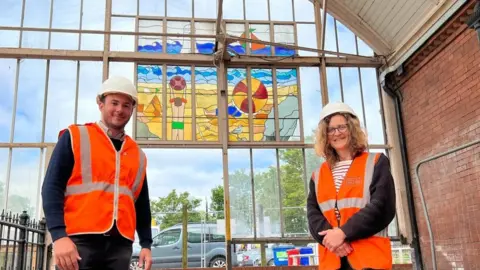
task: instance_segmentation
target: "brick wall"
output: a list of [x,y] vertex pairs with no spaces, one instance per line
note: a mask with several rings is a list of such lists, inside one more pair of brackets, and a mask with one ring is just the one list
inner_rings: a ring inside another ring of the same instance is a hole
[[[408,74],[408,80],[400,87],[404,98],[402,106],[408,156],[410,164],[416,213],[420,237],[422,255],[427,269],[431,269],[430,241],[417,186],[414,180],[415,175],[414,170],[418,162],[424,159],[480,138],[480,46],[475,32],[464,27],[444,45],[431,53],[427,63],[413,74]],[[452,269],[457,267],[467,269],[480,269],[480,144],[423,165],[420,170],[420,178],[431,221],[435,243],[438,269]]]

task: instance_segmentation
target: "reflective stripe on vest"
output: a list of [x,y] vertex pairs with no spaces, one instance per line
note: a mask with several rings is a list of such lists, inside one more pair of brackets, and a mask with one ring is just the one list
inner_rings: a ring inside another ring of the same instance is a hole
[[[138,194],[139,190],[138,190],[142,180],[142,174],[145,169],[146,157],[143,151],[137,146],[139,149],[139,167],[136,173],[136,177],[131,191],[129,187],[123,186],[118,186],[120,168],[120,155],[119,151],[116,151],[116,162],[115,185],[104,182],[93,182],[92,179],[91,154],[91,144],[87,126],[78,126],[80,137],[80,154],[82,178],[82,184],[78,185],[67,185],[65,195],[76,195],[88,193],[94,191],[101,191],[113,193],[120,193],[129,196],[132,200],[136,201],[137,197],[133,194]],[[115,208],[117,208],[118,202],[118,196],[115,196]],[[115,217],[118,209],[115,209]],[[116,185],[118,187],[118,191],[116,191]]]
[[[337,200],[332,199],[318,204],[322,212],[324,212],[335,209],[335,204],[336,202],[339,209],[352,207],[359,208],[364,208],[370,201],[370,186],[373,179],[373,175],[375,164],[375,160],[376,154],[369,153],[366,162],[365,171],[365,175],[363,189],[363,194],[362,198],[345,198]],[[320,168],[314,172],[314,176],[313,178],[315,186],[315,192],[319,191],[318,190],[318,186],[320,174]],[[385,229],[377,233],[375,236],[388,237],[388,228]]]

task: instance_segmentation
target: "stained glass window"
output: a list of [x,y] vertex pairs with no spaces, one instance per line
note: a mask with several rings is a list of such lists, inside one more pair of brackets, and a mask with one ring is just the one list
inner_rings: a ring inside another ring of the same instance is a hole
[[[191,37],[167,37],[167,42],[166,47],[167,53],[172,54],[187,53],[191,53]],[[191,23],[188,21],[167,21],[167,33],[180,34],[191,34]]]
[[[214,39],[208,39],[196,38],[196,53],[205,54],[212,54],[214,50],[215,43]],[[215,23],[203,22],[198,22],[196,23],[195,24],[195,32],[196,34],[207,35],[214,35],[215,33]]]
[[216,68],[210,67],[195,67],[195,109],[196,115],[196,141],[218,141],[219,137],[218,116],[218,107],[217,84],[217,73]]
[[167,113],[166,111],[167,119],[167,140],[192,140],[192,84],[191,67],[187,66],[168,66],[166,71],[167,79],[166,83],[167,101]]
[[[274,28],[274,42],[279,43],[281,43],[289,45],[295,45],[295,40],[294,29],[293,25],[275,25]],[[276,47],[275,48],[275,55],[278,56],[291,56],[295,54],[295,50],[289,48],[278,46]]]
[[228,103],[227,107],[229,120],[229,141],[249,141],[249,119],[248,114],[249,110],[248,103],[248,91],[247,70],[244,68],[231,68],[227,70],[228,88]]
[[276,75],[277,89],[277,96],[279,119],[279,124],[278,128],[280,135],[280,141],[296,141],[300,140],[299,128],[299,103],[298,96],[297,73],[297,69],[277,69]]
[[250,86],[252,99],[252,108],[253,130],[254,141],[275,141],[275,121],[273,97],[273,77],[271,69],[252,69],[251,72]]
[[136,132],[136,136],[138,140],[155,139],[159,139],[163,138],[163,108],[164,100],[163,96],[164,92],[163,81],[163,73],[162,75],[163,66],[159,65],[138,65],[137,72],[138,81],[137,79],[138,99],[137,111]]
[[[163,40],[161,36],[139,36],[138,45],[138,51],[141,52],[159,53],[163,52]],[[163,21],[159,20],[139,20],[139,32],[154,33],[163,33]]]

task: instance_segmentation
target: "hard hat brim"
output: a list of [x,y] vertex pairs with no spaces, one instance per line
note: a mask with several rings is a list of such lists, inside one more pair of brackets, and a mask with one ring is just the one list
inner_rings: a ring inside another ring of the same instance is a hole
[[104,91],[97,97],[100,98],[102,96],[106,96],[112,94],[119,94],[127,96],[131,98],[135,103],[135,105],[138,101],[137,98],[129,94],[122,91],[115,90],[111,89],[113,90],[108,90]]

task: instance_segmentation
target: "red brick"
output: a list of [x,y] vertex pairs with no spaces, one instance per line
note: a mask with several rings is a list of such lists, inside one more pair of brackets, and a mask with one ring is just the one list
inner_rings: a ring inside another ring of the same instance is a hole
[[[480,44],[474,31],[470,29],[466,29],[441,51],[436,53],[434,58],[409,78],[402,87],[403,101],[404,125],[412,179],[415,177],[415,167],[418,162],[433,155],[447,151],[480,138]],[[451,269],[457,267],[468,269],[480,269],[480,192],[480,144],[465,149],[422,165],[420,172],[420,180],[424,193],[435,242],[438,269]],[[430,240],[416,182],[412,183],[422,254],[426,269],[431,269]]]

